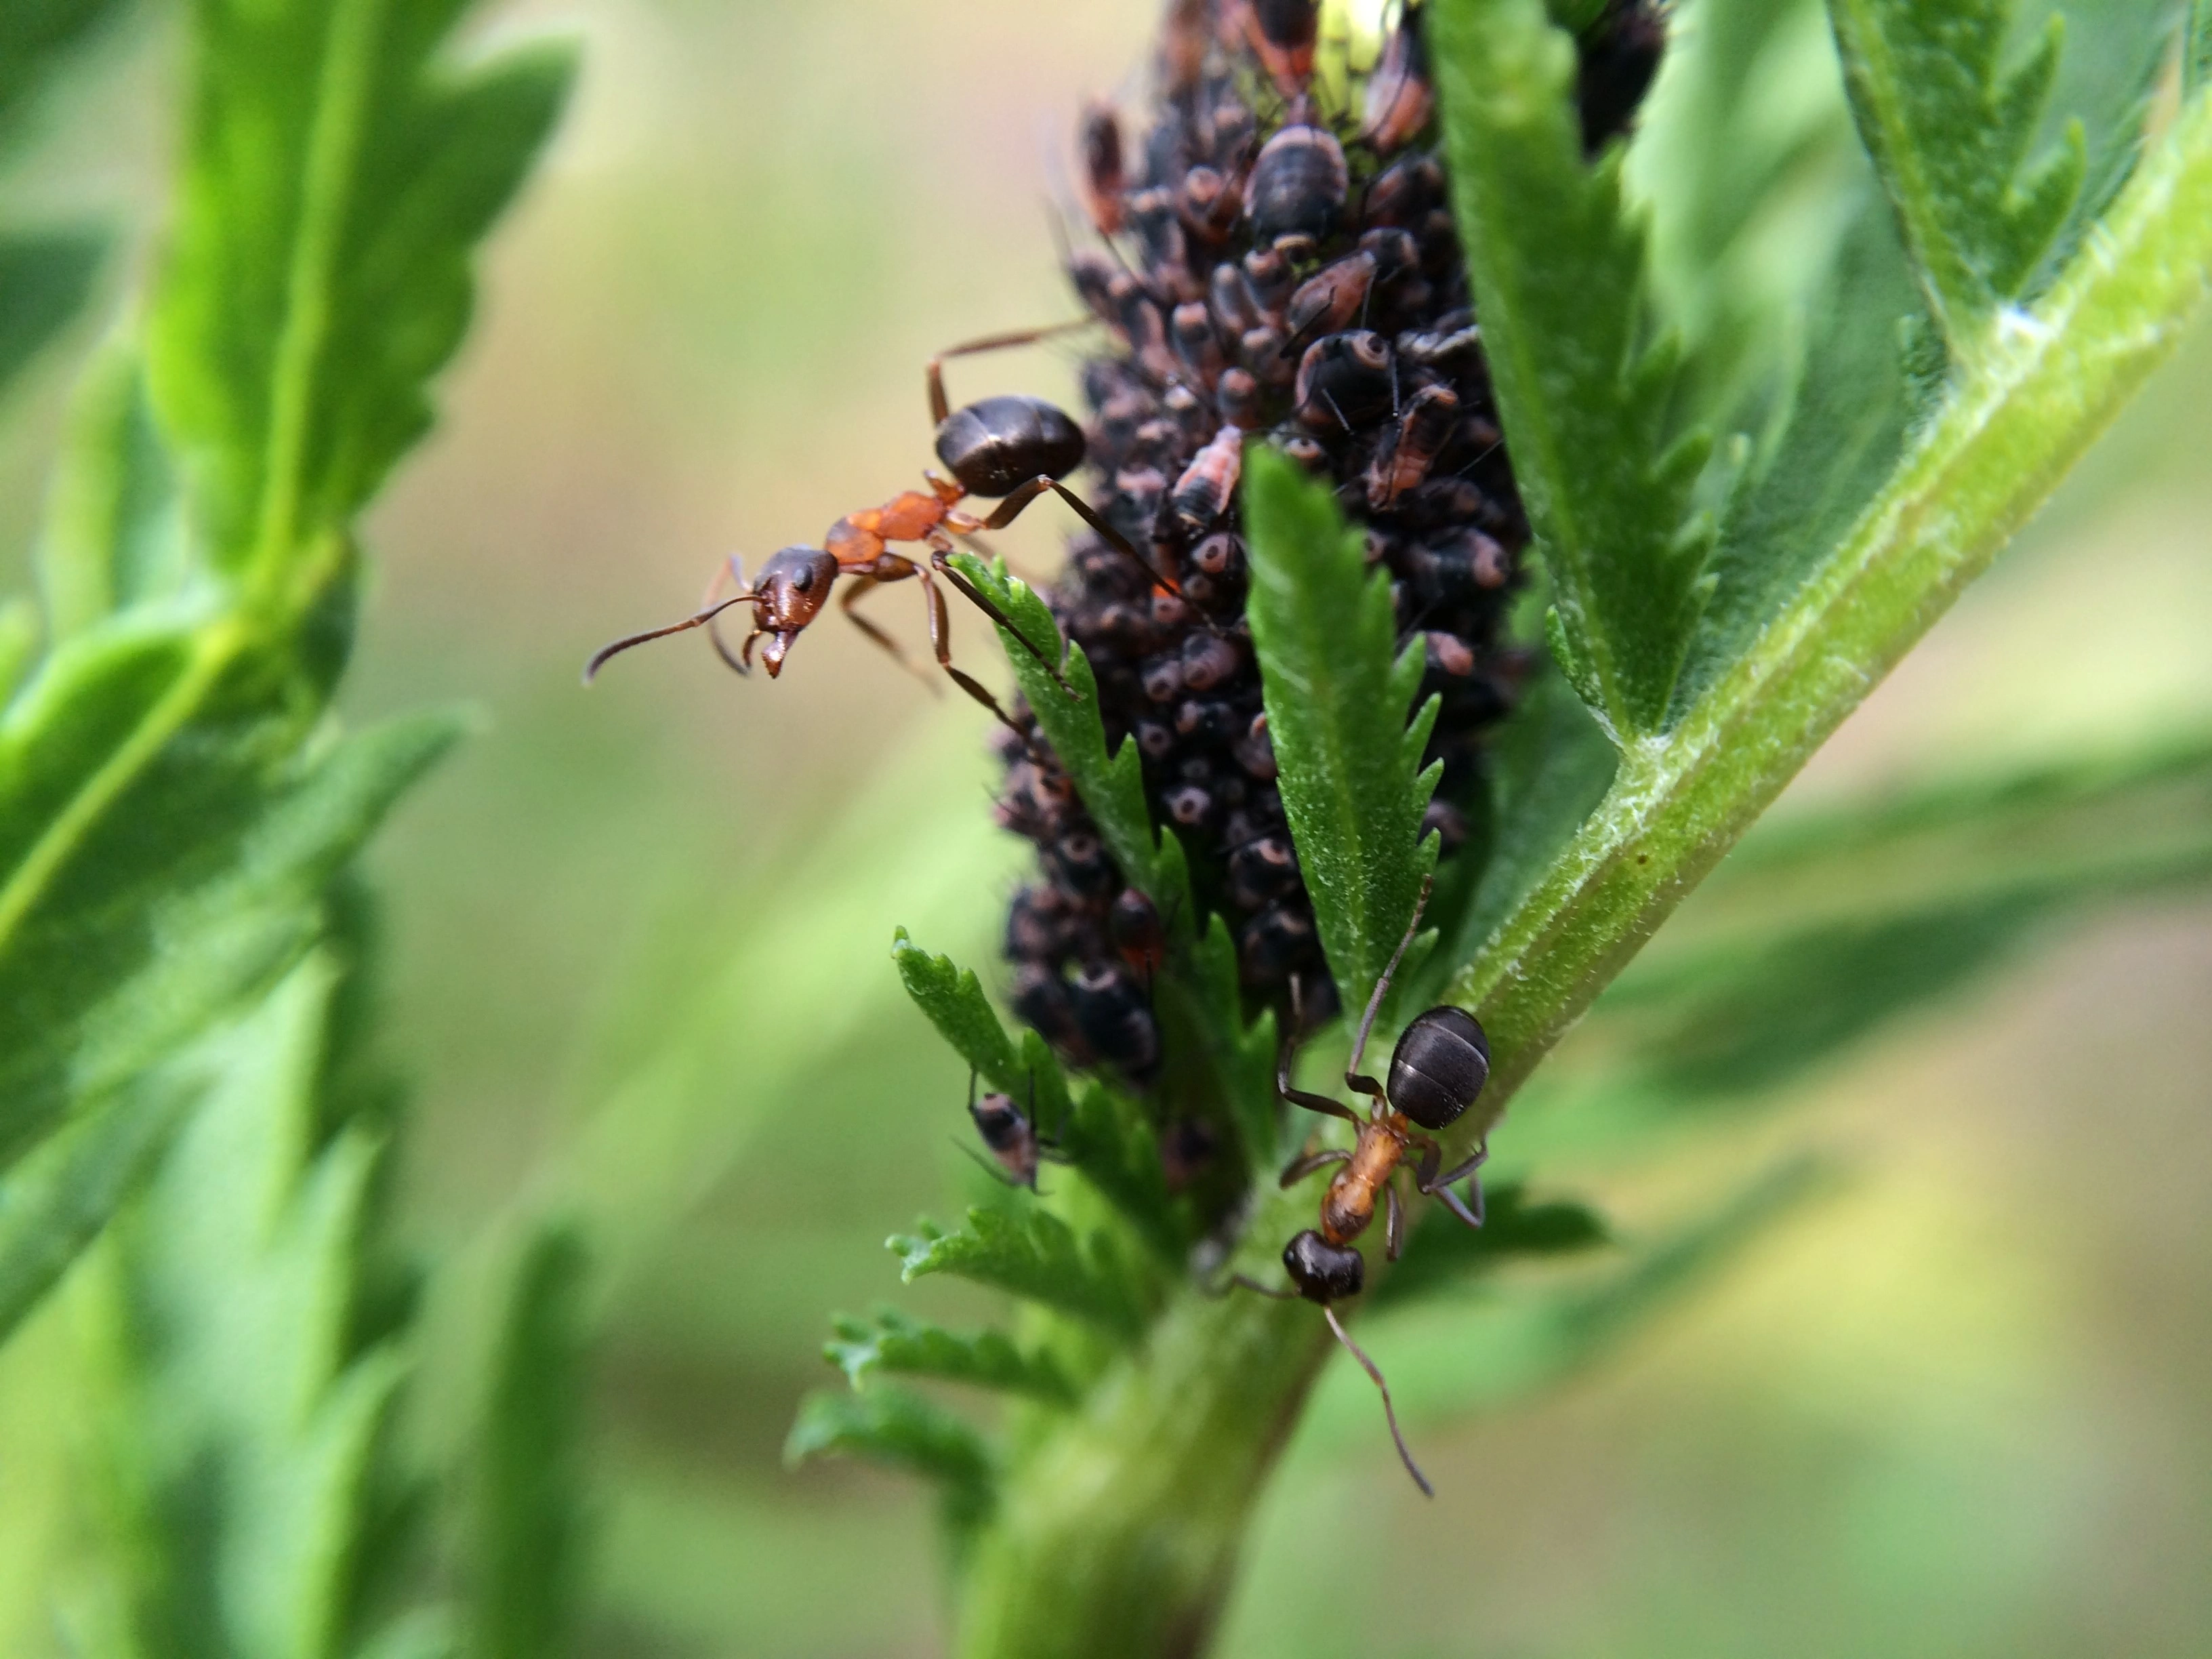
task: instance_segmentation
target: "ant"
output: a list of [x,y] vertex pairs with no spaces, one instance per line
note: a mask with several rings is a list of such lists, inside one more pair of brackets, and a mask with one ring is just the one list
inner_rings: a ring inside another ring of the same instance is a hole
[[1036,1125],[1035,1074],[1030,1074],[1028,1109],[1026,1112],[1004,1092],[988,1091],[978,1099],[976,1090],[977,1073],[972,1067],[967,1110],[987,1150],[1000,1167],[983,1166],[988,1173],[1008,1184],[1037,1192],[1040,1164],[1044,1162],[1066,1163],[1069,1158],[1056,1141],[1042,1134]]
[[[1286,1041],[1279,1057],[1277,1088],[1286,1101],[1355,1124],[1357,1140],[1352,1151],[1331,1148],[1302,1155],[1283,1170],[1279,1184],[1286,1188],[1327,1164],[1342,1164],[1322,1200],[1320,1228],[1304,1230],[1291,1239],[1281,1257],[1297,1296],[1321,1304],[1332,1332],[1378,1386],[1400,1458],[1425,1497],[1434,1491],[1413,1460],[1399,1429],[1389,1392],[1378,1367],[1348,1336],[1331,1304],[1364,1289],[1364,1259],[1350,1244],[1372,1221],[1379,1194],[1385,1206],[1387,1259],[1396,1261],[1403,1243],[1404,1209],[1393,1178],[1413,1151],[1421,1154],[1413,1176],[1417,1194],[1438,1196],[1466,1225],[1480,1228],[1484,1206],[1479,1182],[1469,1179],[1470,1206],[1452,1188],[1473,1175],[1488,1157],[1486,1146],[1448,1171],[1443,1171],[1443,1149],[1425,1131],[1441,1131],[1462,1115],[1479,1096],[1490,1074],[1489,1047],[1481,1025],[1469,1012],[1446,1004],[1421,1013],[1405,1029],[1392,1054],[1386,1087],[1359,1071],[1374,1020],[1400,963],[1414,938],[1433,883],[1425,880],[1409,927],[1377,982],[1359,1026],[1346,1074],[1346,1088],[1371,1097],[1365,1117],[1335,1100],[1291,1086],[1291,1042]],[[1237,1283],[1285,1299],[1293,1293],[1272,1290],[1239,1274]],[[1292,1029],[1301,1029],[1294,1005]]]
[[[1082,429],[1069,415],[1041,398],[1002,393],[952,410],[945,396],[942,364],[951,357],[1027,344],[1083,324],[1071,323],[988,337],[956,346],[929,359],[926,380],[938,458],[951,473],[950,480],[925,471],[928,490],[903,492],[882,506],[850,513],[830,527],[822,546],[786,546],[766,561],[748,589],[736,555],[718,573],[700,610],[680,621],[616,640],[593,654],[584,670],[587,684],[609,659],[637,645],[704,625],[724,662],[739,674],[750,673],[757,641],[763,665],[775,678],[794,640],[819,615],[840,577],[854,577],[839,605],[852,623],[903,665],[910,665],[892,638],[854,609],[860,599],[878,586],[917,577],[923,590],[930,642],[938,664],[963,690],[1011,726],[1014,723],[988,690],[951,663],[946,606],[933,575],[941,575],[1044,661],[998,606],[949,563],[954,538],[1004,528],[1047,490],[1058,493],[1109,546],[1133,562],[1162,592],[1180,591],[1060,479],[1083,465],[1088,447]],[[746,603],[753,606],[752,627],[734,654],[714,628],[721,612]],[[987,517],[957,510],[969,496],[1003,499]],[[921,542],[930,550],[927,562],[888,550],[896,542]],[[739,591],[729,598],[718,597],[725,577],[735,580]]]

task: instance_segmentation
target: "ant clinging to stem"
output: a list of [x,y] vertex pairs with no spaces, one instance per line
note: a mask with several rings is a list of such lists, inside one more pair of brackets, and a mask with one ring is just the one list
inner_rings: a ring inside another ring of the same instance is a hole
[[[1320,1304],[1334,1336],[1369,1374],[1381,1392],[1390,1431],[1404,1465],[1425,1496],[1434,1493],[1401,1437],[1387,1384],[1377,1367],[1346,1334],[1331,1304],[1359,1294],[1364,1284],[1364,1260],[1351,1243],[1372,1221],[1379,1196],[1385,1208],[1386,1255],[1395,1261],[1403,1248],[1404,1208],[1394,1179],[1411,1153],[1420,1153],[1411,1171],[1417,1194],[1438,1196],[1465,1224],[1480,1229],[1484,1218],[1480,1186],[1472,1176],[1487,1157],[1486,1146],[1449,1170],[1443,1170],[1443,1148],[1431,1135],[1458,1120],[1480,1094],[1490,1073],[1489,1046],[1480,1024],[1465,1010],[1444,1004],[1423,1012],[1406,1027],[1391,1054],[1387,1086],[1359,1073],[1370,1033],[1396,969],[1416,935],[1433,881],[1425,880],[1407,930],[1375,987],[1359,1025],[1346,1073],[1346,1088],[1370,1097],[1364,1117],[1334,1099],[1291,1086],[1291,1044],[1286,1040],[1279,1059],[1278,1089],[1286,1102],[1354,1123],[1358,1136],[1352,1150],[1328,1148],[1302,1155],[1283,1170],[1279,1183],[1286,1188],[1324,1166],[1341,1164],[1322,1198],[1319,1228],[1302,1231],[1285,1247],[1281,1259],[1298,1297]],[[1291,1297],[1237,1274],[1236,1282],[1273,1297]],[[1462,1179],[1468,1179],[1472,1206],[1452,1189]]]
[[[737,555],[718,571],[700,611],[675,623],[615,640],[592,656],[583,673],[587,684],[609,659],[639,644],[704,626],[723,660],[738,674],[749,673],[757,641],[762,665],[775,678],[794,640],[821,613],[840,577],[854,577],[840,603],[845,613],[871,640],[905,665],[907,659],[892,639],[854,608],[875,586],[916,577],[922,586],[931,646],[939,665],[962,689],[1009,725],[1014,724],[988,691],[951,662],[947,610],[933,575],[943,575],[996,623],[1029,645],[1002,611],[948,562],[956,538],[1004,528],[1046,491],[1058,493],[1108,545],[1132,561],[1164,593],[1179,590],[1060,479],[1084,464],[1087,446],[1083,430],[1066,413],[1042,398],[1000,394],[953,410],[945,393],[942,364],[948,358],[1030,343],[1084,324],[1077,322],[987,337],[942,351],[927,364],[927,385],[938,457],[952,477],[925,471],[928,489],[905,491],[883,505],[851,513],[830,527],[823,546],[786,546],[766,561],[748,588]],[[720,613],[741,604],[753,606],[752,628],[733,653],[714,627]],[[968,497],[999,498],[999,507],[985,517],[958,510]],[[920,542],[929,550],[927,562],[890,550],[890,543]],[[720,598],[724,579],[734,579],[739,592]]]

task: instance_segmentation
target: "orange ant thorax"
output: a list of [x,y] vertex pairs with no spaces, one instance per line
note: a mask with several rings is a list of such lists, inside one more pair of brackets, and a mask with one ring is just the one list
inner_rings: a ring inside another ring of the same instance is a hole
[[1331,1244],[1344,1245],[1359,1235],[1372,1220],[1381,1191],[1408,1152],[1408,1126],[1404,1116],[1394,1111],[1380,1112],[1360,1123],[1352,1154],[1332,1180],[1321,1206],[1322,1232]]

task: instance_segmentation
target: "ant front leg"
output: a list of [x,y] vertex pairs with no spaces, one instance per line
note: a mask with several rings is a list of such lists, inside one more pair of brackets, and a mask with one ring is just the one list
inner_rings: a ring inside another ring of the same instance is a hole
[[[1437,1196],[1466,1225],[1479,1229],[1484,1224],[1485,1209],[1483,1192],[1479,1180],[1474,1179],[1474,1173],[1487,1159],[1486,1145],[1480,1148],[1472,1157],[1447,1172],[1439,1173],[1443,1154],[1439,1144],[1423,1139],[1423,1155],[1416,1176],[1416,1188],[1420,1194]],[[1468,1180],[1472,1206],[1462,1200],[1453,1188],[1462,1179]]]
[[990,531],[1002,530],[1015,520],[1026,507],[1048,490],[1057,493],[1109,546],[1134,563],[1160,591],[1181,598],[1181,587],[1153,566],[1130,541],[1100,516],[1084,499],[1053,477],[1042,475],[1024,483],[1002,499],[994,511],[975,527]]
[[[921,665],[915,663],[896,641],[872,620],[859,614],[855,607],[861,599],[883,583],[885,579],[869,571],[857,573],[838,603],[848,620],[907,671],[921,681],[933,696],[941,696],[940,688]],[[895,580],[908,573],[898,572],[890,579]]]
[[969,578],[949,562],[949,549],[933,547],[931,566],[1000,628],[1012,635],[1046,672],[1058,687],[1073,699],[1080,696],[1066,680],[1057,665],[1020,629],[995,602],[975,586]]

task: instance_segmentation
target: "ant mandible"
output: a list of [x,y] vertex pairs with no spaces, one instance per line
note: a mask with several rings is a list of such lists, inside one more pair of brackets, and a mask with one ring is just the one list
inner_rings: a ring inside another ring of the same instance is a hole
[[[777,677],[793,640],[822,612],[839,577],[853,577],[840,606],[868,638],[905,665],[906,658],[892,638],[854,608],[870,590],[887,583],[918,577],[923,590],[930,642],[938,664],[963,690],[1010,725],[1013,724],[987,689],[951,664],[946,607],[932,575],[940,574],[1037,655],[1001,610],[948,562],[955,538],[1004,528],[1046,491],[1056,492],[1111,547],[1131,560],[1164,592],[1180,591],[1082,499],[1059,482],[1086,458],[1085,435],[1070,416],[1042,398],[1004,393],[951,410],[945,392],[942,364],[951,357],[1028,344],[1081,323],[985,337],[942,351],[927,364],[927,386],[939,459],[952,474],[949,480],[926,471],[928,490],[903,492],[884,505],[849,514],[831,526],[822,546],[786,546],[764,562],[749,589],[736,555],[718,572],[701,610],[680,621],[619,639],[594,653],[584,670],[586,684],[611,657],[641,644],[704,625],[726,665],[749,674],[756,646],[770,678]],[[714,626],[723,611],[744,603],[753,605],[752,628],[732,653]],[[987,517],[957,510],[969,496],[1003,499]],[[918,541],[930,549],[927,562],[890,551],[888,544]],[[740,591],[726,599],[718,596],[724,578],[734,579]]]
[[[1396,1261],[1403,1244],[1404,1210],[1394,1178],[1412,1152],[1421,1155],[1413,1174],[1417,1194],[1438,1196],[1470,1228],[1483,1224],[1483,1201],[1479,1182],[1469,1179],[1487,1158],[1486,1146],[1449,1170],[1443,1170],[1443,1148],[1425,1131],[1441,1131],[1459,1118],[1480,1094],[1491,1070],[1488,1042],[1480,1024],[1465,1010],[1447,1005],[1429,1009],[1407,1025],[1393,1051],[1386,1086],[1359,1073],[1367,1041],[1392,978],[1417,933],[1432,883],[1425,881],[1408,929],[1379,979],[1362,1018],[1346,1074],[1346,1088],[1371,1097],[1364,1117],[1331,1097],[1295,1089],[1290,1083],[1291,1046],[1286,1041],[1279,1060],[1277,1086],[1285,1101],[1354,1123],[1358,1135],[1352,1150],[1325,1149],[1299,1157],[1283,1170],[1279,1183],[1286,1188],[1323,1166],[1341,1164],[1322,1200],[1320,1227],[1298,1232],[1284,1249],[1281,1259],[1298,1296],[1320,1304],[1335,1337],[1370,1375],[1382,1394],[1390,1431],[1407,1470],[1425,1495],[1434,1495],[1401,1434],[1387,1384],[1379,1370],[1346,1333],[1330,1304],[1364,1289],[1364,1258],[1350,1244],[1373,1219],[1379,1194],[1386,1208],[1386,1256]],[[1468,1178],[1472,1206],[1451,1189]]]

